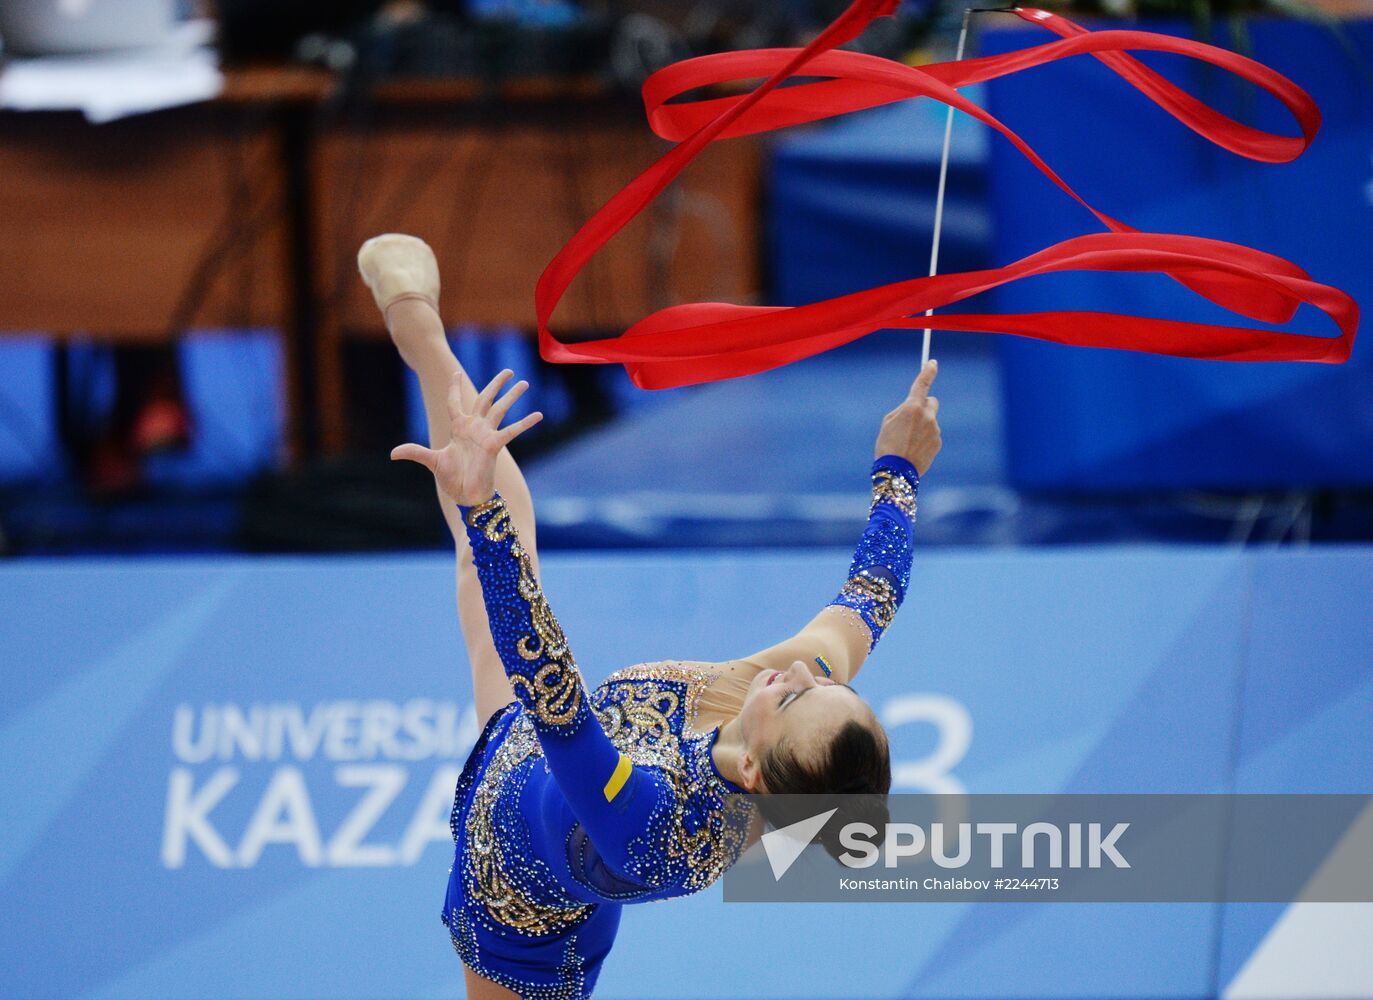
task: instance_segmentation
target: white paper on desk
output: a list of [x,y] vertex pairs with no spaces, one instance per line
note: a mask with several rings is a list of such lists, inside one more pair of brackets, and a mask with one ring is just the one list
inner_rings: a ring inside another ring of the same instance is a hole
[[215,53],[203,45],[208,33],[205,22],[184,23],[166,45],[135,50],[76,56],[51,56],[8,60],[0,70],[0,108],[21,111],[81,110],[93,124],[138,114],[211,99],[222,93],[223,81]]

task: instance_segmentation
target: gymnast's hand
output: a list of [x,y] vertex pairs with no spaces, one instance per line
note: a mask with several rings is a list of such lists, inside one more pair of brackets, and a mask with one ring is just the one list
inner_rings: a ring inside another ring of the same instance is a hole
[[397,446],[391,453],[391,460],[412,460],[429,469],[444,492],[462,506],[475,506],[491,499],[495,489],[495,468],[498,455],[509,442],[542,419],[542,413],[535,411],[503,429],[500,424],[513,404],[529,388],[526,381],[519,381],[497,400],[497,395],[514,373],[507,369],[498,374],[469,405],[463,405],[462,372],[455,372],[447,397],[451,426],[451,439],[441,448],[436,450],[412,443]]
[[874,457],[897,455],[911,462],[922,477],[930,466],[942,445],[941,434],[937,419],[939,400],[928,394],[937,373],[937,362],[932,359],[924,365],[905,400],[885,416],[876,441]]

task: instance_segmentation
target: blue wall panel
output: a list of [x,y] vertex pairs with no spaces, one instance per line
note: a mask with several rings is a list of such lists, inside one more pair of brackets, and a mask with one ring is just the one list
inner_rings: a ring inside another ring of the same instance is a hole
[[40,338],[7,334],[0,342],[0,484],[19,481],[49,480],[61,474],[62,458],[59,451],[56,416],[51,403],[55,397],[51,345]]
[[[1306,155],[1290,165],[1254,164],[1195,136],[1090,57],[1077,57],[988,84],[988,109],[1017,131],[1092,205],[1144,231],[1183,233],[1242,243],[1283,256],[1364,304],[1373,301],[1373,280],[1364,262],[1373,236],[1373,77],[1373,21],[1342,24],[1339,35],[1326,26],[1280,19],[1247,21],[1246,52],[1307,88],[1322,108],[1323,129]],[[1009,337],[1001,338],[1011,479],[1022,487],[1099,490],[1191,486],[1245,488],[1370,484],[1373,476],[1373,356],[1361,342],[1346,366],[1201,362],[1102,350],[1072,349]],[[1081,273],[1030,279],[996,291],[998,311],[1098,310],[1244,326],[1247,321],[1218,309],[1165,277]],[[1006,264],[1065,238],[1103,230],[1094,218],[1050,183],[1006,141],[992,138],[990,168],[996,265]],[[1287,135],[1295,128],[1278,103],[1204,65],[1175,57],[1144,56],[1143,60],[1190,92],[1245,123]],[[987,30],[982,37],[984,55],[1053,40],[1045,31]],[[1305,308],[1289,329],[1328,337],[1337,331],[1323,315]],[[1233,48],[1237,42],[1218,21],[1214,43]],[[1182,33],[1183,25],[1150,23],[1149,29]]]
[[[1,748],[0,891],[9,920],[0,995],[34,997],[460,997],[462,975],[437,918],[453,847],[445,829],[453,781],[475,730],[447,558],[414,557],[7,564],[0,569]],[[1264,553],[1211,550],[1104,549],[1020,554],[921,554],[909,602],[858,683],[889,724],[898,787],[983,792],[1368,791],[1373,762],[1366,735],[1373,718],[1368,629],[1373,549]],[[824,906],[723,904],[714,889],[691,899],[629,910],[597,996],[641,1000],[722,997],[812,998],[1198,995],[1224,985],[1269,938],[1283,907],[1003,905]],[[548,555],[546,589],[589,677],[654,657],[723,658],[752,651],[794,631],[832,595],[847,566],[847,553]],[[388,801],[350,837],[349,820],[369,793]],[[252,720],[278,720],[280,739],[254,746]]]

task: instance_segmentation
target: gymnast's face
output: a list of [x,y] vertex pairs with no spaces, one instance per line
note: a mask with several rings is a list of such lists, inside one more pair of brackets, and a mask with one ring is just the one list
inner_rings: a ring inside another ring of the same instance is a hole
[[818,760],[840,729],[849,721],[856,721],[868,728],[877,729],[878,725],[873,711],[852,688],[824,677],[816,677],[804,661],[797,661],[784,671],[762,671],[752,680],[738,718],[746,753],[740,769],[749,790],[764,791],[758,766],[771,748],[783,745],[803,764]]

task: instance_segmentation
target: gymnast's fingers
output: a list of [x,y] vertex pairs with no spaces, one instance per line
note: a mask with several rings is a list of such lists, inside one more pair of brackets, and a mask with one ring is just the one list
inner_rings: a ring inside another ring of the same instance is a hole
[[938,365],[936,360],[931,359],[925,363],[913,384],[908,398],[918,401],[923,401],[928,394],[937,373]]
[[398,446],[392,450],[390,457],[392,461],[407,460],[417,462],[433,473],[437,460],[437,452],[417,444],[407,443]]
[[450,384],[447,395],[447,404],[451,421],[456,421],[459,417],[468,414],[463,399],[463,393],[462,372],[456,372]]
[[507,445],[516,437],[542,420],[543,416],[542,412],[536,411],[527,415],[518,421],[502,430],[498,436],[501,446]]
[[498,428],[511,407],[523,394],[529,388],[529,382],[522,380],[518,382],[493,405],[490,412],[491,425]]
[[939,409],[939,398],[930,395],[926,400],[926,404],[930,410],[932,416],[937,416]]
[[510,369],[504,369],[493,378],[481,392],[477,398],[474,413],[479,416],[484,416],[489,410],[493,401],[498,393],[514,374]]

